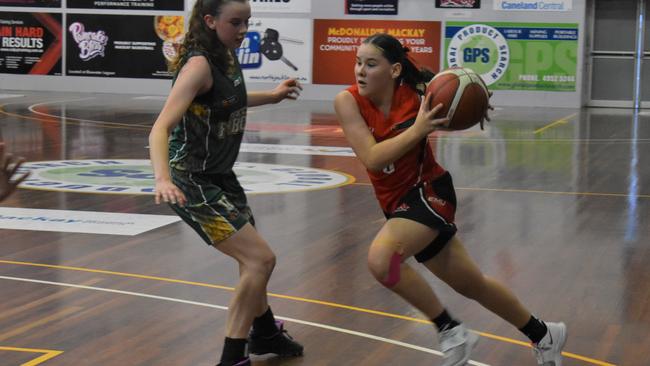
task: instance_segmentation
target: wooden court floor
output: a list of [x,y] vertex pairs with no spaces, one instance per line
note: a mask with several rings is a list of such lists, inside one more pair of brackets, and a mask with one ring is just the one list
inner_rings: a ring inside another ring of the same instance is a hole
[[[540,318],[566,322],[569,328],[564,366],[613,365],[650,366],[650,113],[611,109],[578,109],[498,107],[488,128],[430,136],[438,159],[453,174],[459,197],[458,225],[461,239],[485,273],[502,281]],[[169,207],[155,205],[147,191],[130,193],[110,188],[83,193],[51,183],[33,180],[0,205],[0,225],[17,219],[12,210],[29,208],[33,219],[20,229],[0,228],[0,366],[28,365],[175,366],[214,365],[220,352],[227,307],[238,274],[234,262],[203,244],[189,227],[178,221],[134,235],[86,232],[52,231],[36,217],[51,213],[80,214],[92,222],[101,213],[173,216]],[[268,289],[273,310],[307,349],[303,358],[256,360],[253,365],[438,365],[441,361],[433,328],[416,312],[373,280],[365,265],[367,246],[384,220],[361,164],[352,156],[335,118],[331,103],[302,101],[250,109],[240,166],[250,184],[274,183],[273,171],[298,172],[298,181],[280,182],[268,190],[251,190],[249,197],[261,233],[269,241],[279,259]],[[44,93],[2,90],[0,94],[0,137],[13,152],[43,166],[65,162],[148,159],[147,134],[164,101],[158,97],[138,95]],[[517,330],[427,274],[428,279],[451,312],[481,336],[470,364],[497,366],[535,365],[530,348]],[[151,185],[150,173],[130,170],[119,175]],[[325,186],[336,176],[344,181]]]

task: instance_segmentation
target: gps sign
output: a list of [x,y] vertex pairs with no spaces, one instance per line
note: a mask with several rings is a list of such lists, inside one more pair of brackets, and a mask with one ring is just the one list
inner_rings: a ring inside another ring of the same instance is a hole
[[508,44],[504,36],[496,29],[490,26],[481,24],[476,24],[464,27],[455,34],[451,40],[447,53],[447,62],[450,67],[462,67],[469,68],[481,76],[487,85],[491,85],[502,77],[508,66],[510,57]]
[[574,92],[576,88],[579,30],[576,23],[525,23],[503,22],[477,23],[465,22],[447,22],[445,29],[445,68],[456,67],[468,68],[479,74],[491,90],[524,90]]

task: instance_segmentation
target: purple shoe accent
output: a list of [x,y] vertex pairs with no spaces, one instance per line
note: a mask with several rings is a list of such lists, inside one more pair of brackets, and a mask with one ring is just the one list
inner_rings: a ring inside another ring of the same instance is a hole
[[250,366],[251,364],[250,358],[247,357],[247,358],[233,365],[234,366]]
[[285,321],[279,320],[275,320],[275,324],[278,330],[279,331],[281,332],[283,330],[284,322]]
[[[232,364],[232,366],[251,366],[251,363],[250,358],[246,357],[246,358],[240,361],[235,364]],[[218,366],[222,366],[222,364],[220,363],[216,365]]]

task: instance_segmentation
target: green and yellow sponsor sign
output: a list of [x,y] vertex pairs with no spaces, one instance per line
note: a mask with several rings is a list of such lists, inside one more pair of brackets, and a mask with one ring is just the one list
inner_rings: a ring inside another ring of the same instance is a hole
[[572,92],[576,90],[577,55],[578,47],[578,25],[573,23],[505,23],[491,22],[483,23],[461,22],[447,22],[445,29],[445,42],[444,67],[462,67],[469,68],[480,74],[491,90],[528,90]]

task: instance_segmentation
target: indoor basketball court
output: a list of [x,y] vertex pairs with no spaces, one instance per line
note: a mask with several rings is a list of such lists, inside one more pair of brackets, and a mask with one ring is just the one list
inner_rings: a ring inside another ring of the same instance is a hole
[[[237,279],[236,265],[228,258],[208,246],[166,206],[153,203],[151,174],[137,162],[148,157],[147,142],[149,127],[163,104],[163,98],[141,95],[12,92],[3,95],[1,101],[2,137],[10,151],[27,158],[33,177],[0,207],[3,227],[0,266],[2,297],[0,304],[0,365],[214,365],[217,360],[228,303]],[[566,365],[646,365],[649,361],[645,322],[647,287],[648,195],[644,190],[648,169],[641,159],[649,153],[648,116],[610,109],[525,108],[505,107],[495,110],[488,128],[435,134],[430,139],[440,163],[453,173],[459,196],[458,224],[460,236],[482,269],[511,288],[534,313],[546,319],[566,321],[570,333],[565,352]],[[306,349],[304,358],[255,360],[253,365],[433,365],[441,361],[433,327],[403,301],[375,282],[365,266],[368,245],[384,220],[363,168],[352,154],[339,128],[330,103],[301,101],[251,109],[248,127],[236,170],[247,188],[259,229],[279,258],[268,288],[272,308]],[[470,365],[533,365],[530,348],[516,329],[427,275],[445,305],[481,337]],[[142,221],[153,226],[131,234],[124,226]],[[293,178],[276,173],[295,172]]]
[[[300,358],[252,357],[252,366],[427,366],[443,364],[435,326],[410,305],[377,282],[367,268],[368,247],[385,221],[366,171],[343,134],[333,106],[334,95],[354,83],[354,60],[360,41],[380,30],[400,39],[416,63],[442,75],[439,80],[464,80],[486,107],[483,86],[493,92],[491,122],[456,131],[438,130],[428,136],[436,160],[452,174],[458,198],[457,234],[482,271],[511,289],[534,315],[546,321],[567,323],[568,333],[563,366],[650,366],[650,190],[650,168],[644,158],[650,155],[650,73],[643,69],[650,51],[649,9],[643,0],[435,0],[331,0],[250,1],[253,15],[236,54],[248,91],[269,89],[290,76],[305,85],[300,100],[249,108],[241,148],[234,170],[245,189],[258,229],[278,257],[267,291],[275,317],[284,321],[291,336],[306,347]],[[20,172],[32,173],[13,194],[0,203],[0,366],[215,366],[221,354],[229,305],[239,278],[237,262],[209,246],[165,204],[155,205],[148,137],[172,84],[167,64],[178,55],[194,0],[89,1],[85,0],[0,0],[0,139],[6,152],[26,158]],[[480,337],[469,366],[524,366],[537,364],[527,337],[502,319],[451,289],[412,259],[407,260],[431,284],[447,310]]]

